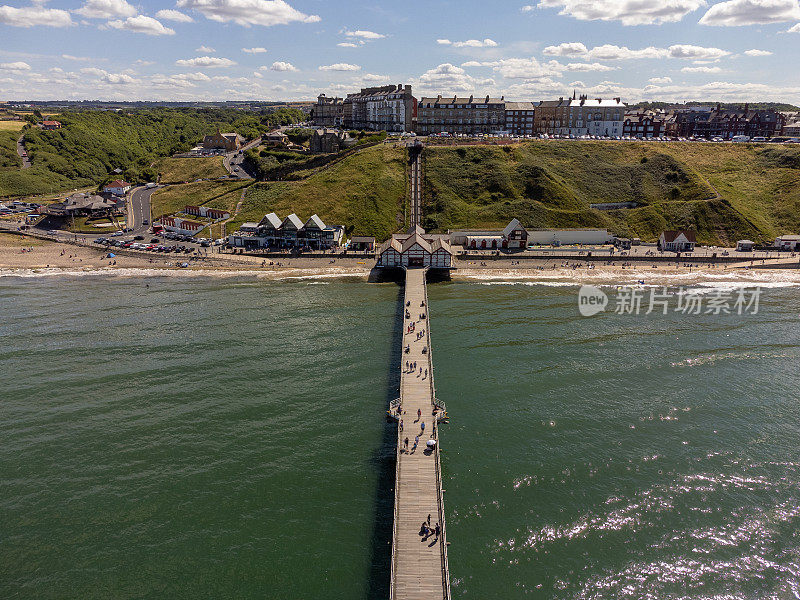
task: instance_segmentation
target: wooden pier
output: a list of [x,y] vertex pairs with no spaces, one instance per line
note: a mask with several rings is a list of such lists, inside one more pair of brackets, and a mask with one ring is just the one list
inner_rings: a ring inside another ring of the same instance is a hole
[[[435,392],[425,268],[410,268],[406,272],[401,364],[400,398],[391,404],[390,411],[403,424],[402,432],[398,423],[397,456],[390,598],[394,600],[430,600],[436,598],[450,600],[450,589],[445,520],[439,449],[438,423],[446,417],[446,407],[436,399]],[[424,538],[420,535],[421,525],[431,514],[431,529],[439,524],[442,533]],[[417,365],[413,372],[405,367],[408,361]],[[429,440],[436,441],[433,451],[426,446]],[[403,448],[406,437],[409,441],[408,451]],[[413,445],[418,434],[419,442],[415,449]],[[418,340],[416,335],[424,330],[424,335]],[[409,333],[409,327],[413,323],[415,329]],[[398,408],[402,408],[402,415],[398,414]],[[424,433],[420,428],[424,421]],[[422,414],[418,421],[418,410]]]

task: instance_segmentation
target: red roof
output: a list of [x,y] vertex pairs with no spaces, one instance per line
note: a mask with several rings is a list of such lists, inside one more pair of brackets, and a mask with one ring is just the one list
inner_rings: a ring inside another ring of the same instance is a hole
[[689,243],[696,243],[696,234],[694,231],[686,230],[668,230],[663,232],[665,242],[670,243],[674,241],[679,235],[683,234]]
[[121,180],[115,180],[105,186],[107,188],[120,188],[129,187],[131,184]]
[[61,124],[61,123],[57,121],[46,120],[41,123],[44,125],[56,125],[60,126]]

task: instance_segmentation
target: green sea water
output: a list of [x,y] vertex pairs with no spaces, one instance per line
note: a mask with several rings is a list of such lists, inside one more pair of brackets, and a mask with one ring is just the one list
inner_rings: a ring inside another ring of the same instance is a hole
[[[396,396],[401,287],[324,279],[275,282],[241,277],[0,277],[0,598],[386,598],[388,593],[394,467],[393,426],[384,420],[385,403]],[[794,286],[766,289],[758,316],[613,315],[578,318],[575,287],[531,282],[477,281],[433,284],[429,287],[438,396],[446,401],[452,421],[441,430],[453,598],[800,598],[800,417],[800,295]]]

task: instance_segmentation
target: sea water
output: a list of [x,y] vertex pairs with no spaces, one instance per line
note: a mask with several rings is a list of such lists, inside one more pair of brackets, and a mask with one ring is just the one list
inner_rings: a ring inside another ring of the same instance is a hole
[[[383,418],[387,402],[397,396],[401,291],[397,285],[321,279],[270,281],[247,277],[49,275],[19,272],[0,281],[0,598],[376,598],[388,596],[395,427]],[[798,395],[800,380],[800,294],[790,276],[745,274],[765,287],[757,315],[616,314],[611,310],[587,319],[577,313],[577,287],[567,279],[488,277],[429,286],[437,395],[447,403],[451,423],[442,427],[442,454],[453,598],[797,598],[800,575],[800,483]],[[679,283],[709,290],[734,286],[734,277],[707,273]],[[592,276],[602,289],[630,282]]]

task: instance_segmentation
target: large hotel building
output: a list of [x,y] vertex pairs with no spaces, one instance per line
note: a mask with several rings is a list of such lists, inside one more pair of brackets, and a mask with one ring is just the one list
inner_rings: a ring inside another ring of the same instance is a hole
[[506,124],[505,105],[504,98],[476,97],[461,98],[455,97],[444,98],[440,95],[435,98],[423,98],[419,101],[416,132],[420,135],[426,135],[444,132],[458,134],[490,133],[503,130]]

